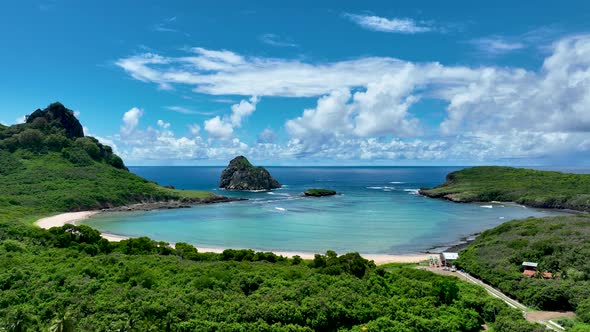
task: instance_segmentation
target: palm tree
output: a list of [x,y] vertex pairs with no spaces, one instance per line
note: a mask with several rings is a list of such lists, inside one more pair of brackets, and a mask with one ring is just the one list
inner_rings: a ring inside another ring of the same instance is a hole
[[73,319],[66,313],[64,312],[60,312],[57,316],[52,322],[52,324],[49,328],[49,332],[73,332],[75,331]]
[[30,307],[26,306],[17,306],[8,312],[6,319],[7,324],[6,329],[7,332],[26,332],[35,319],[31,313]]

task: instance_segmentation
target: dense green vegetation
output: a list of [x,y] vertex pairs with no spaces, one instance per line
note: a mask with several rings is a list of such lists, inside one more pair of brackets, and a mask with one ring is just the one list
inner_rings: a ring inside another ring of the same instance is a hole
[[67,225],[46,230],[30,225],[37,216],[60,212],[122,205],[137,202],[171,199],[201,199],[209,197],[209,193],[180,191],[161,187],[128,172],[123,163],[110,149],[91,138],[83,136],[82,128],[71,112],[60,104],[52,104],[47,109],[35,111],[22,126],[0,127],[0,331],[355,331],[478,331],[485,322],[496,331],[542,331],[539,327],[527,323],[518,311],[487,295],[483,289],[458,280],[403,266],[379,268],[355,252],[339,256],[330,251],[307,262],[296,256],[289,259],[271,253],[248,250],[227,250],[220,254],[199,252],[191,244],[177,243],[175,247],[143,237],[114,243],[103,239],[98,231],[86,226]]
[[[590,240],[590,216],[585,215],[545,218],[531,218],[507,222],[493,229],[484,232],[461,253],[457,265],[529,306],[547,310],[576,310],[580,320],[590,324]],[[540,275],[530,278],[522,275],[524,261],[539,263],[537,272],[550,272],[555,276],[551,279],[545,279]]]
[[312,189],[308,189],[303,193],[307,196],[319,196],[317,197],[324,196],[328,196],[335,195],[336,193],[336,191],[327,189],[323,189],[316,188]]
[[458,202],[489,201],[509,201],[534,207],[551,208],[561,208],[590,211],[590,174],[574,174],[507,167],[488,166],[468,168],[448,174],[445,184],[431,189],[422,189],[421,193],[430,197],[443,198]]
[[68,331],[344,331],[479,331],[483,322],[495,327],[495,331],[542,331],[536,327],[525,322],[520,313],[508,308],[504,303],[487,295],[483,289],[452,278],[402,266],[388,273],[356,254],[338,256],[331,251],[312,260],[288,259],[269,253],[256,253],[249,250],[226,250],[223,254],[201,253],[188,244],[178,244],[176,250],[164,243],[141,238],[112,243],[100,238],[100,233],[88,227],[68,225],[46,231],[26,224],[0,222],[0,326],[8,331],[34,331],[60,327]]
[[75,135],[83,135],[81,127],[71,111],[57,103],[51,105],[45,110],[36,112],[27,119],[27,123],[8,127],[0,128],[0,204],[0,219],[11,217],[20,217],[33,214],[104,208],[148,201],[187,199],[203,199],[212,196],[207,192],[195,192],[167,189],[128,172],[121,158],[114,154],[111,148],[100,144],[95,138]]

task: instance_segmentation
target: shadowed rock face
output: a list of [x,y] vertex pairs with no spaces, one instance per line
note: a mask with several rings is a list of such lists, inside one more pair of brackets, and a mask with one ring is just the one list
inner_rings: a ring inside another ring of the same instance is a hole
[[66,137],[71,139],[73,138],[84,137],[83,127],[76,118],[73,111],[68,109],[61,103],[58,102],[50,104],[46,109],[42,110],[38,109],[27,117],[26,123],[32,123],[39,118],[43,118],[49,125],[64,128]]
[[277,180],[271,177],[268,171],[262,167],[255,167],[243,156],[238,156],[232,160],[222,173],[220,178],[219,187],[229,190],[269,190],[282,187]]

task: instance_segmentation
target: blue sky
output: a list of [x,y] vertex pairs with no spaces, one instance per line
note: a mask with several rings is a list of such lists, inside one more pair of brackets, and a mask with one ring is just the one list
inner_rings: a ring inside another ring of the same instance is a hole
[[77,111],[87,133],[111,145],[130,165],[222,165],[235,155],[244,154],[258,163],[269,165],[437,165],[502,164],[525,165],[590,165],[590,4],[586,1],[497,1],[485,5],[471,1],[417,1],[401,3],[388,1],[297,1],[290,4],[274,1],[99,1],[2,1],[0,27],[0,70],[0,122],[10,124],[22,121],[23,116],[56,100]]

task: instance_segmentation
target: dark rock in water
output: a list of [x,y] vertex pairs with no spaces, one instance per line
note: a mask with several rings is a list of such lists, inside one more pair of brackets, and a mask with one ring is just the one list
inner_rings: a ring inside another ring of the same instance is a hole
[[220,178],[219,187],[229,190],[269,190],[282,187],[281,186],[278,181],[270,176],[269,172],[264,167],[255,167],[243,156],[238,156],[232,160],[222,173]]
[[309,189],[304,192],[305,197],[306,196],[311,196],[316,197],[329,196],[336,195],[336,191],[332,190],[324,189]]
[[196,205],[209,204],[222,203],[227,202],[242,201],[247,200],[242,198],[230,198],[218,195],[213,195],[210,197],[200,199],[196,198],[185,198],[178,200],[160,201],[156,201],[139,203],[123,206],[106,208],[101,211],[106,212],[114,212],[137,211],[143,211],[160,210],[171,209],[190,208]]
[[[73,138],[84,137],[83,128],[79,121],[76,118],[73,111],[68,109],[61,103],[57,102],[51,104],[43,110],[38,109],[27,117],[26,123],[31,124],[37,119],[43,119],[51,126],[59,127],[64,129],[66,137],[71,139]],[[40,122],[44,120],[36,120]]]

